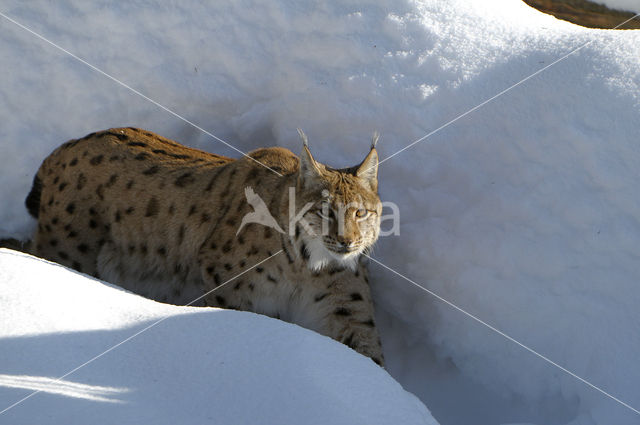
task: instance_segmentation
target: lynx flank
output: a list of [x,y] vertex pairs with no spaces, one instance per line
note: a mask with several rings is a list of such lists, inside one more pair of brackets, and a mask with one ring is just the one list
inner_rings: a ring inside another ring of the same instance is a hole
[[[359,256],[376,241],[379,231],[381,205],[377,192],[377,154],[374,143],[361,165],[345,169],[334,169],[316,162],[309,151],[303,134],[304,145],[300,159],[289,151],[280,147],[259,149],[237,160],[189,148],[150,132],[132,128],[117,128],[90,134],[83,138],[65,143],[46,158],[38,171],[26,203],[29,212],[38,219],[38,228],[31,246],[33,253],[116,284],[144,296],[163,302],[185,304],[219,286],[225,285],[203,298],[202,305],[252,311],[295,323],[338,340],[382,365],[383,361],[366,270]],[[250,195],[263,204],[273,218],[270,227],[250,220],[256,203],[249,204]],[[270,259],[257,267],[250,267],[273,255]],[[234,279],[238,274],[250,268],[248,272]]]

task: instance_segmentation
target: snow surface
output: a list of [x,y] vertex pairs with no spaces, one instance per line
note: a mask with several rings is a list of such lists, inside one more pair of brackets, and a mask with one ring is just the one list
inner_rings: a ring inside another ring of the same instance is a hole
[[[640,250],[640,220],[638,124],[640,120],[640,32],[585,29],[541,13],[517,0],[474,1],[470,0],[350,0],[318,4],[290,0],[226,2],[158,2],[5,1],[1,11],[244,151],[276,144],[299,151],[296,127],[304,128],[317,159],[335,166],[352,165],[363,158],[373,129],[383,134],[378,148],[383,159],[584,44],[584,48],[407,150],[380,164],[381,197],[397,203],[402,215],[401,234],[380,240],[374,257],[639,410]],[[390,374],[424,401],[441,424],[638,424],[640,416],[377,265],[372,265],[372,284]],[[131,125],[149,129],[186,144],[231,156],[236,152],[0,17],[0,86],[1,142],[0,235],[28,236],[34,227],[22,204],[40,161],[62,141],[105,128]]]
[[[142,423],[165,424],[414,424],[437,425],[423,404],[369,359],[328,338],[294,325],[252,313],[208,308],[177,307],[154,302],[54,264],[6,249],[0,249],[0,394],[0,411],[37,389],[41,392],[0,415],[0,424],[137,424]],[[62,379],[56,379],[107,349],[159,321],[163,320],[84,367]]]
[[598,0],[595,2],[605,5],[611,9],[614,9],[626,11],[630,11],[638,13],[640,12],[640,0]]

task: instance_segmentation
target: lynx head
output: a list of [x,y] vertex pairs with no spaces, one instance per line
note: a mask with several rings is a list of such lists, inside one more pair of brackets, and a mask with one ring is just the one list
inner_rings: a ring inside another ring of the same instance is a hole
[[378,156],[375,147],[379,135],[374,134],[370,151],[360,164],[349,168],[335,169],[315,161],[309,150],[306,136],[299,130],[303,143],[296,192],[296,207],[303,218],[297,222],[295,231],[296,241],[300,243],[302,255],[308,258],[309,267],[317,271],[331,263],[355,269],[359,255],[374,244],[379,235],[382,206],[377,193],[378,184],[377,180]]

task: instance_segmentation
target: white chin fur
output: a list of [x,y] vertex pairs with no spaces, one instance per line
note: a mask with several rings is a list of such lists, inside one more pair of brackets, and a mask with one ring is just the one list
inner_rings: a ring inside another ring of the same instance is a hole
[[316,272],[330,265],[336,265],[342,267],[348,268],[354,271],[357,269],[359,252],[355,252],[346,254],[340,254],[329,251],[321,240],[316,238],[310,238],[305,240],[306,250],[309,255],[308,266],[312,271]]

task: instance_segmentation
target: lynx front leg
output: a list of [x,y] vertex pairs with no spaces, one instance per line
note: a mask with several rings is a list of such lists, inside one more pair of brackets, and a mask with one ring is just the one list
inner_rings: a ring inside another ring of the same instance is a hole
[[318,288],[316,293],[306,304],[303,311],[299,310],[298,320],[291,320],[295,323],[308,321],[309,317],[315,319],[315,326],[305,322],[304,326],[312,328],[350,347],[356,351],[370,358],[380,366],[384,366],[384,357],[382,351],[381,343],[374,319],[374,309],[368,284],[361,275],[355,277],[351,270],[332,275],[323,289]]

